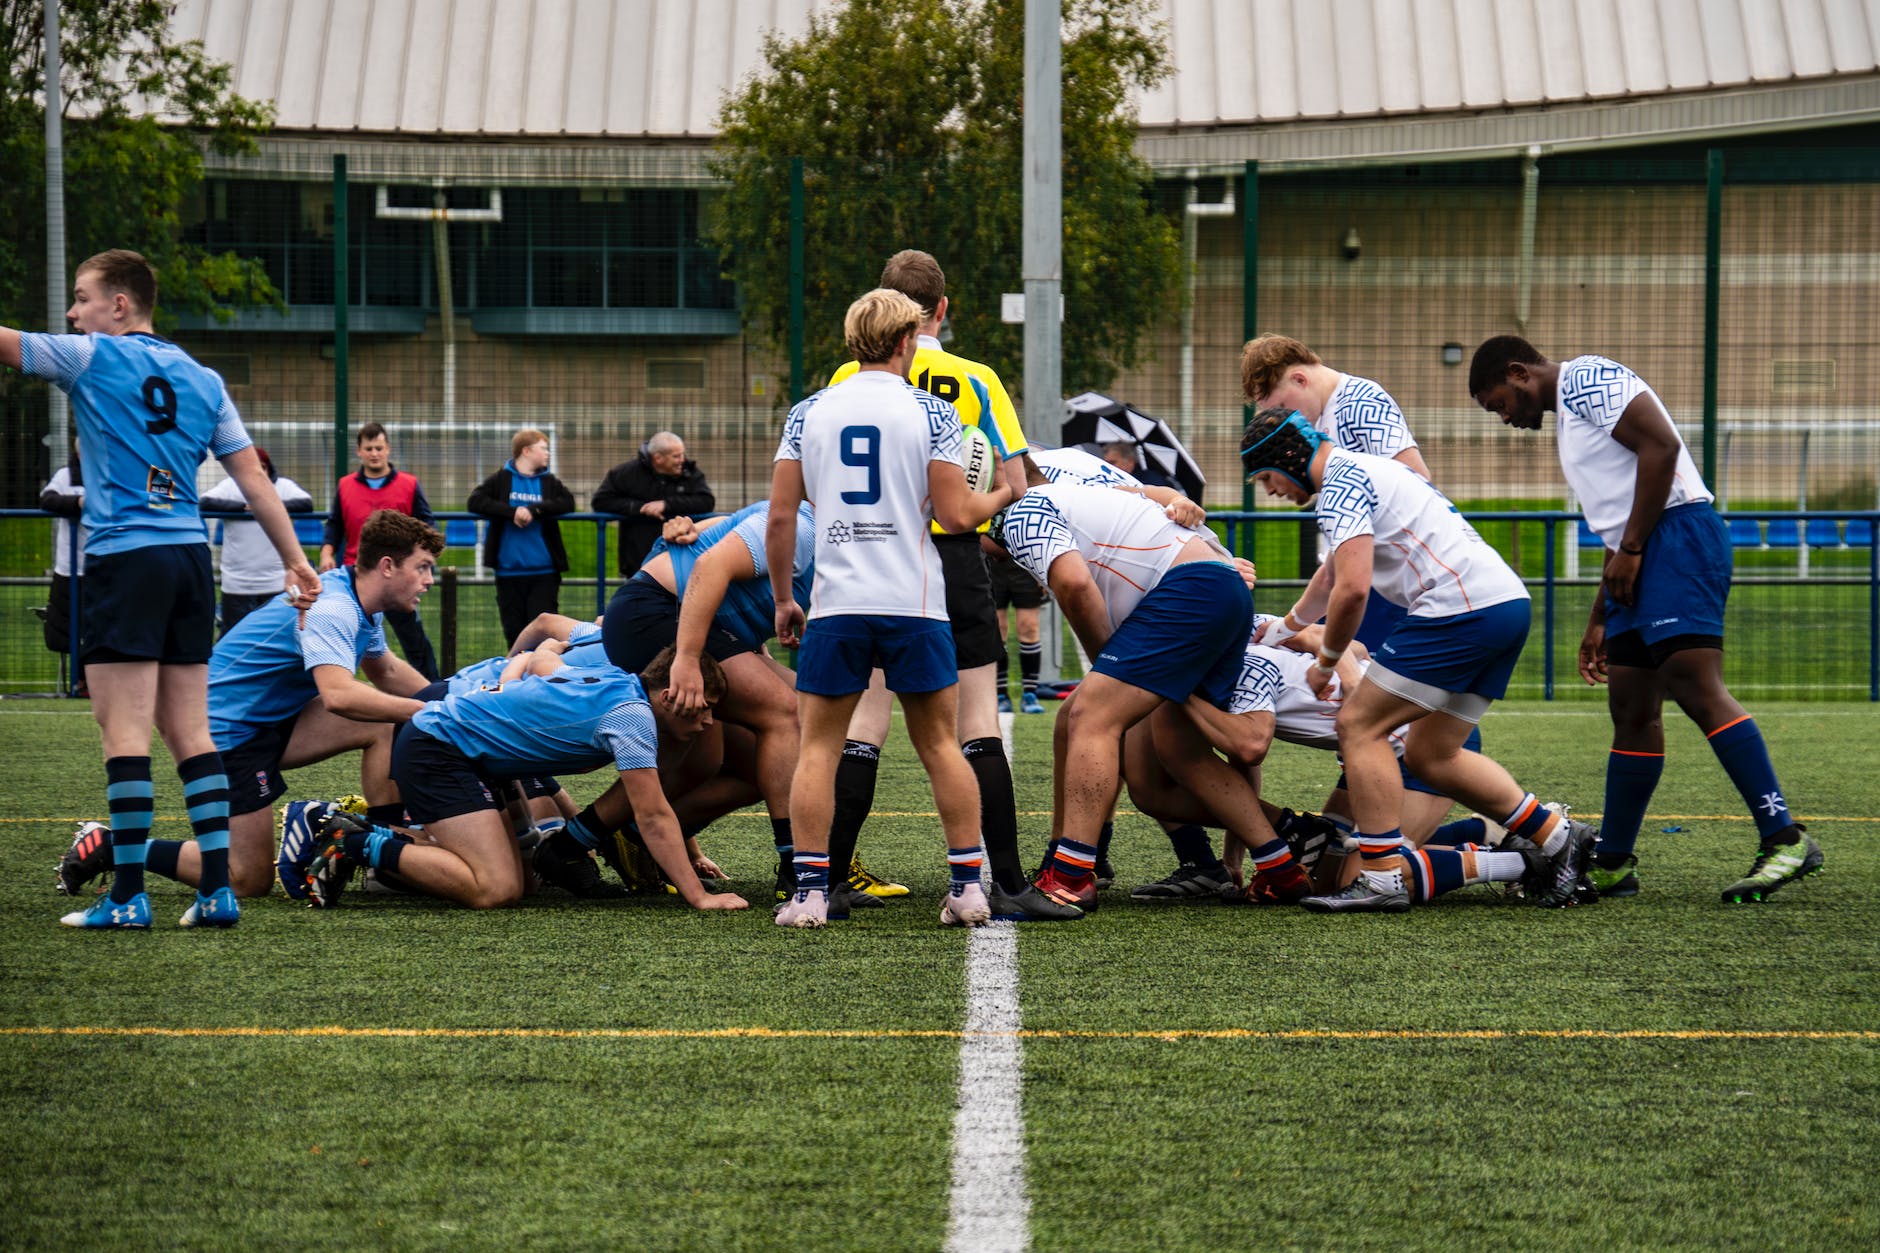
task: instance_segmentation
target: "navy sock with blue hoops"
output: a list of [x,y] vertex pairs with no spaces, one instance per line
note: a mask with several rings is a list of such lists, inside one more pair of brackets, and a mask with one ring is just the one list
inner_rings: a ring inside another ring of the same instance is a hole
[[114,874],[111,898],[115,903],[124,904],[143,891],[146,843],[155,805],[149,756],[111,757],[106,760],[107,797],[112,835]]

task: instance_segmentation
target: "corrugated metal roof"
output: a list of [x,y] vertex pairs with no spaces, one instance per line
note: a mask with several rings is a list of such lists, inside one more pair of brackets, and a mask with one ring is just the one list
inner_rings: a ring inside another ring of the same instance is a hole
[[[1176,72],[1141,100],[1141,125],[1149,132],[1534,108],[1867,74],[1880,70],[1880,0],[1163,0]],[[178,36],[201,39],[212,57],[233,63],[238,92],[275,101],[281,130],[442,135],[709,138],[722,96],[758,67],[762,32],[800,33],[832,0],[180,0],[173,23]]]

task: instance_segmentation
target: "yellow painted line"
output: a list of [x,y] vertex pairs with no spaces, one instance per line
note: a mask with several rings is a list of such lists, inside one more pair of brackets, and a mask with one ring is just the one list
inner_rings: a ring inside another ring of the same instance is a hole
[[[642,1028],[425,1028],[316,1026],[286,1027],[18,1026],[0,1028],[3,1036],[211,1038],[623,1040],[880,1040],[913,1039],[957,1040],[968,1034],[956,1029],[779,1029],[759,1026],[704,1029]],[[1733,1030],[1729,1029],[1624,1029],[1286,1030],[1177,1028],[1129,1031],[1027,1029],[1008,1033],[971,1033],[1031,1040],[1132,1040],[1172,1042],[1190,1040],[1341,1041],[1404,1041],[1408,1042],[1537,1040],[1750,1042],[1757,1041],[1841,1041],[1880,1042],[1880,1031]]]

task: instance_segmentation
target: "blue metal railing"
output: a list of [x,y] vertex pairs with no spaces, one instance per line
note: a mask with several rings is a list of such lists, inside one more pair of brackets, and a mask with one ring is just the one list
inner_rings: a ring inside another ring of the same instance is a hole
[[[1778,552],[1803,547],[1866,552],[1865,573],[1811,573],[1807,576],[1738,574],[1736,583],[1865,586],[1867,590],[1868,699],[1880,703],[1880,542],[1880,511],[1731,510],[1722,516],[1735,526],[1738,547]],[[1542,571],[1539,578],[1524,576],[1524,582],[1540,591],[1543,627],[1543,699],[1555,697],[1555,618],[1559,588],[1597,586],[1598,574],[1569,578],[1560,576],[1561,526],[1571,526],[1568,541],[1586,547],[1580,528],[1584,516],[1574,511],[1464,511],[1470,523],[1502,522],[1543,528]],[[1291,510],[1217,511],[1208,520],[1220,529],[1229,550],[1254,560],[1260,547],[1256,537],[1259,529],[1283,525],[1297,532],[1301,523],[1313,521],[1312,513]],[[570,571],[565,583],[577,587],[592,583],[596,616],[605,611],[609,593],[608,526],[622,519],[613,514],[573,513],[559,518],[564,527],[586,525],[594,528],[592,574]],[[69,691],[77,688],[78,584],[73,579]],[[440,512],[434,516],[450,532],[462,538],[462,523],[486,525],[488,520],[466,512]],[[0,518],[33,518],[51,522],[55,516],[37,509],[0,510]],[[1302,587],[1305,579],[1267,576],[1261,579],[1261,587]],[[293,519],[302,526],[324,521],[325,514],[297,514]],[[1750,544],[1743,522],[1756,526],[1756,543]],[[1790,527],[1762,532],[1763,523],[1789,523]],[[49,578],[9,579],[47,585]],[[1833,544],[1823,523],[1833,526]],[[1591,561],[1597,549],[1585,548]]]

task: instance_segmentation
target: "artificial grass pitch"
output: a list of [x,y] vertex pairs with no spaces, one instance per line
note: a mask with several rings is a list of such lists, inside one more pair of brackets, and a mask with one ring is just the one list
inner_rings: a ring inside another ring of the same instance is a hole
[[[704,838],[754,908],[742,915],[696,916],[668,899],[581,903],[547,890],[515,911],[483,914],[354,893],[329,914],[258,900],[230,934],[178,931],[185,891],[158,880],[152,934],[78,934],[59,927],[50,870],[78,817],[102,817],[103,771],[83,705],[0,705],[0,1120],[0,1201],[18,1246],[486,1246],[534,1239],[565,1246],[936,1248],[945,1240],[966,942],[935,920],[947,876],[930,796],[904,737],[891,739],[862,856],[915,894],[817,934],[781,933],[768,919],[772,851],[762,815],[730,817]],[[1360,1246],[1875,1247],[1880,1210],[1870,1199],[1880,1099],[1880,776],[1856,762],[1880,717],[1867,705],[1757,707],[1789,800],[1827,850],[1826,872],[1758,906],[1721,906],[1716,892],[1750,864],[1754,833],[1696,730],[1672,718],[1668,769],[1640,843],[1642,896],[1554,914],[1507,904],[1480,887],[1399,918],[1129,903],[1125,889],[1170,869],[1166,842],[1145,818],[1124,815],[1113,852],[1119,884],[1084,923],[1019,928],[1031,1243],[1039,1249]],[[1523,704],[1490,715],[1487,747],[1538,794],[1598,810],[1607,730],[1597,710]],[[1035,858],[1047,829],[1049,716],[1015,719],[1023,846]],[[1330,756],[1279,747],[1266,778],[1278,803],[1316,808],[1336,771]],[[156,836],[185,834],[179,786],[159,748]],[[295,797],[352,790],[350,761],[291,774]],[[209,1034],[73,1034],[89,1028],[199,1030]],[[578,801],[600,789],[599,776],[571,781]],[[329,1027],[331,1034],[225,1034]]]

